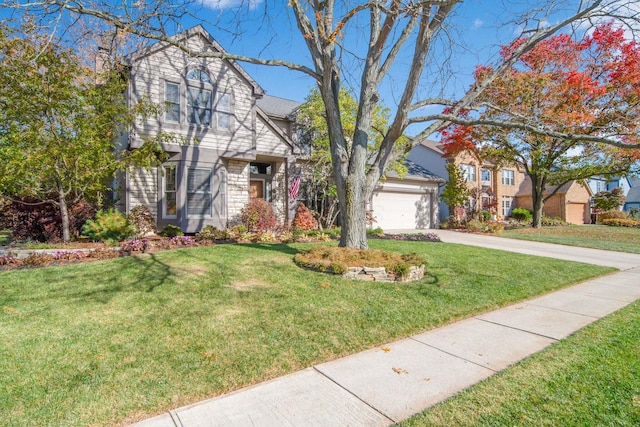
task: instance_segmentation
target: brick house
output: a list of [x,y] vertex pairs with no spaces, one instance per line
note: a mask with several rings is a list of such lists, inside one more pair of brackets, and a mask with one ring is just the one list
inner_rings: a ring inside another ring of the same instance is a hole
[[[590,201],[593,194],[589,186],[584,180],[580,181],[573,180],[559,187],[555,186],[546,186],[544,193],[545,197],[556,190],[555,194],[544,203],[543,210],[543,214],[548,217],[556,217],[572,224],[591,224]],[[520,186],[516,195],[516,206],[532,210],[533,206],[532,199],[532,186],[530,178],[527,176]]]
[[[460,153],[452,160],[462,171],[468,187],[472,192],[466,205],[467,211],[476,211],[489,210],[500,219],[508,217],[515,206],[515,197],[520,185],[526,176],[518,166],[497,166],[488,161],[484,161],[474,154],[466,151]],[[441,142],[426,140],[413,148],[408,157],[419,165],[427,168],[437,175],[443,176],[448,180],[446,165],[447,160]],[[450,214],[448,206],[441,201],[440,206],[440,219],[445,220]]]
[[[128,171],[124,177],[124,194],[120,201],[121,209],[128,214],[137,204],[150,207],[159,228],[169,224],[178,226],[185,232],[197,232],[207,225],[223,228],[237,222],[241,210],[251,198],[262,198],[272,203],[280,221],[292,220],[296,203],[289,200],[287,190],[294,175],[296,155],[288,118],[273,111],[271,100],[263,101],[263,109],[258,103],[265,98],[264,90],[234,61],[212,58],[193,58],[169,43],[159,42],[127,56],[129,79],[128,99],[132,101],[145,97],[167,108],[159,117],[140,121],[122,142],[127,149],[137,149],[146,137],[152,137],[162,132],[171,133],[185,142],[164,142],[162,147],[171,157],[160,167]],[[177,40],[195,50],[223,52],[222,48],[203,27],[197,26],[175,36]]]

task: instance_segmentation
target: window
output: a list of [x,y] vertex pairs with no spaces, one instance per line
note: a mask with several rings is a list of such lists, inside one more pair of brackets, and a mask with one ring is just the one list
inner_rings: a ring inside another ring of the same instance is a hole
[[513,197],[507,196],[503,196],[502,199],[502,216],[506,218],[507,217],[511,215],[511,212]]
[[199,81],[199,82],[211,84],[212,83],[210,78],[208,74],[203,70],[199,69],[192,69],[187,72],[186,77],[188,80]]
[[476,182],[476,169],[474,165],[468,164],[461,164],[460,167],[463,173],[463,178],[468,182]]
[[491,182],[491,170],[489,169],[483,168],[481,171],[481,180],[484,182]]
[[217,119],[217,128],[221,130],[231,130],[231,98],[229,94],[223,93],[219,93],[217,97],[216,111]]
[[212,203],[211,182],[211,169],[188,169],[187,186],[187,216],[211,216]]
[[175,218],[177,214],[177,174],[175,165],[164,166],[164,189],[163,212],[163,216],[166,218]]
[[250,165],[250,173],[255,175],[259,174],[264,175],[271,175],[272,168],[271,164],[267,163],[258,163],[252,162]]
[[180,122],[180,85],[175,83],[165,82],[165,105],[166,103],[165,120],[175,122]]
[[187,89],[187,114],[188,122],[191,123],[204,126],[209,126],[211,123],[211,91],[205,89],[189,86]]
[[502,184],[505,185],[515,185],[514,171],[512,170],[502,170]]

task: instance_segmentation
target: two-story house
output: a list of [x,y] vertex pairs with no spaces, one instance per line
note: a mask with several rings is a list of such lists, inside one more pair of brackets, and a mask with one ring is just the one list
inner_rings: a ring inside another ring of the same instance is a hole
[[[515,204],[515,197],[525,175],[516,165],[499,167],[489,162],[481,159],[473,153],[467,152],[461,152],[452,159],[447,159],[441,143],[436,141],[425,140],[411,150],[408,157],[414,162],[427,168],[435,174],[444,177],[448,180],[448,174],[446,168],[447,161],[453,161],[461,170],[468,187],[471,191],[471,195],[465,205],[468,211],[479,211],[486,210],[496,215],[497,219],[509,217]],[[449,208],[441,201],[440,206],[440,219],[444,220],[450,215]]]
[[[163,166],[147,170],[141,169],[128,172],[124,178],[124,195],[121,201],[123,210],[128,213],[134,206],[145,204],[156,217],[159,229],[168,224],[178,225],[184,232],[196,232],[209,224],[223,229],[237,221],[241,210],[251,198],[262,198],[272,203],[281,221],[291,220],[296,204],[289,199],[287,190],[296,170],[294,148],[286,117],[271,117],[258,104],[265,96],[264,90],[234,61],[216,58],[194,58],[170,43],[158,42],[127,57],[129,85],[128,97],[132,102],[145,97],[167,108],[157,117],[141,120],[125,141],[127,149],[137,149],[146,138],[164,132],[179,137],[175,141],[163,143],[163,149],[171,156]],[[223,52],[222,48],[203,27],[197,26],[175,36],[175,40],[197,51]]]

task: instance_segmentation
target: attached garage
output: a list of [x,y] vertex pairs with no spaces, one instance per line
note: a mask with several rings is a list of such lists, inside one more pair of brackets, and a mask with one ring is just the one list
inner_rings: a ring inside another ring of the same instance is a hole
[[438,228],[438,189],[440,184],[444,183],[443,179],[431,174],[427,170],[407,161],[408,172],[401,180],[397,175],[389,173],[386,178],[373,193],[370,203],[370,207],[375,221],[372,225],[373,228],[379,227],[386,231],[391,230],[404,230]]

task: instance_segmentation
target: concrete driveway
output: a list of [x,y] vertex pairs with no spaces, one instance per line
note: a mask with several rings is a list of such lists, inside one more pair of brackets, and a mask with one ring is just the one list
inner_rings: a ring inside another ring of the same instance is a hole
[[443,242],[483,247],[538,256],[547,257],[565,260],[582,262],[596,265],[613,267],[624,271],[636,267],[640,267],[640,254],[634,254],[552,244],[506,238],[494,236],[446,230],[390,230],[386,233],[393,234],[425,232],[437,234]]

